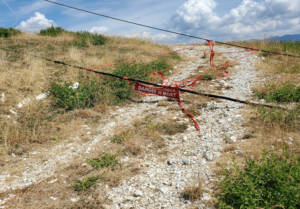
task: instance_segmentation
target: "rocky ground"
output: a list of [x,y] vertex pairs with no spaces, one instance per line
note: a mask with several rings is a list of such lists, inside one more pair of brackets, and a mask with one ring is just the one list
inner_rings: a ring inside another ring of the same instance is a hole
[[[96,188],[104,193],[104,208],[188,208],[194,205],[199,208],[209,208],[206,204],[211,198],[212,183],[216,180],[213,168],[225,145],[242,139],[246,132],[241,125],[243,118],[244,105],[227,101],[209,101],[206,107],[201,108],[201,114],[195,118],[200,125],[201,131],[197,131],[192,123],[183,112],[177,111],[170,117],[180,123],[188,123],[189,125],[185,132],[176,134],[172,136],[163,136],[166,145],[160,151],[160,155],[155,151],[146,152],[138,157],[125,157],[120,161],[128,163],[133,160],[140,165],[141,172],[123,180],[118,186],[112,188],[101,183]],[[148,101],[164,100],[166,98],[149,96],[143,98],[144,102],[131,104],[117,108],[110,112],[110,117],[100,123],[96,131],[87,126],[83,127],[87,140],[81,140],[79,136],[62,141],[51,147],[42,146],[24,156],[17,156],[13,155],[7,158],[0,172],[0,194],[6,194],[0,196],[0,208],[11,208],[12,202],[18,197],[17,190],[23,189],[42,182],[51,185],[57,181],[62,182],[69,177],[62,172],[76,159],[82,162],[93,153],[97,151],[98,146],[108,146],[111,141],[107,140],[114,135],[116,129],[121,129],[137,120],[143,118],[150,113],[159,117],[165,117],[170,114],[167,106],[159,106],[157,102],[152,103]],[[229,78],[224,80],[219,79],[211,82],[206,91],[241,99],[250,99],[252,93],[251,89],[259,80],[259,76],[254,66],[259,58],[255,56],[250,56],[233,67]],[[187,78],[199,69],[199,66],[208,66],[208,60],[200,58],[207,47],[203,46],[194,46],[193,48],[179,51],[180,54],[190,58],[177,66],[172,79],[179,80]],[[202,179],[205,190],[201,200],[192,203],[182,198],[181,194],[185,187],[193,185],[197,179]],[[229,60],[234,60],[244,56],[244,54],[223,54]],[[231,51],[240,51],[240,49],[220,47],[216,47],[216,51],[220,52]],[[66,198],[75,203],[78,198],[74,195]],[[49,196],[50,201],[56,201],[59,196]],[[186,46],[174,46],[174,50],[188,47]],[[197,95],[193,98],[197,101]]]

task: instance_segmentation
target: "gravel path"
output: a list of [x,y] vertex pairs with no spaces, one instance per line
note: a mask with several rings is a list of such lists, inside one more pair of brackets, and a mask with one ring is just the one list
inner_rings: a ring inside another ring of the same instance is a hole
[[[239,125],[243,119],[242,114],[244,106],[240,104],[226,101],[218,102],[213,101],[208,103],[207,107],[202,109],[202,114],[196,119],[201,127],[201,133],[197,132],[191,122],[187,130],[183,133],[172,136],[172,140],[166,140],[167,161],[162,161],[160,157],[147,152],[140,161],[141,165],[145,168],[143,172],[123,182],[117,187],[106,191],[109,204],[105,208],[187,208],[191,203],[180,198],[180,194],[185,187],[190,184],[191,179],[201,177],[208,185],[214,177],[211,167],[220,155],[225,142],[225,137],[233,142],[239,139],[245,132]],[[16,156],[15,163],[2,166],[0,173],[0,193],[21,189],[40,182],[48,178],[56,175],[57,170],[61,170],[75,159],[85,159],[88,154],[92,152],[95,147],[108,143],[107,138],[113,136],[115,129],[126,125],[137,119],[142,119],[146,112],[152,111],[164,115],[168,114],[167,107],[158,107],[156,103],[132,103],[111,113],[111,119],[102,122],[99,126],[100,134],[85,142],[80,141],[76,138],[64,141],[51,148],[42,148],[35,152],[29,153],[22,157]],[[231,88],[224,89],[219,93],[228,96],[247,100],[252,93],[251,88],[257,80],[257,74],[253,65],[257,60],[255,55],[241,61],[237,71],[231,74],[230,79],[215,81],[209,88],[222,84]],[[198,58],[194,60],[183,63],[176,67],[179,72],[172,78],[181,80],[190,76],[198,67],[207,65],[207,60]],[[190,57],[200,57],[206,47],[198,46],[191,49],[181,50],[180,54]],[[173,116],[180,122],[185,122],[189,120],[183,113],[179,112]],[[239,49],[216,47],[216,51],[231,51]],[[236,59],[244,55],[238,54],[228,54],[228,59]],[[0,200],[0,207],[4,208],[5,201],[14,196],[10,196]],[[145,97],[145,101],[164,99],[155,97]],[[203,200],[209,200],[209,193],[203,194]],[[200,208],[207,208],[200,200]],[[186,48],[186,46],[178,46],[174,49]],[[90,127],[85,127],[89,133]]]

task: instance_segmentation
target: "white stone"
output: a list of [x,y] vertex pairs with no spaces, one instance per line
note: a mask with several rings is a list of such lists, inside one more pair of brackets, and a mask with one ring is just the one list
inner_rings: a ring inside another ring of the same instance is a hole
[[143,195],[142,191],[138,190],[135,190],[133,194],[134,197],[141,197]]

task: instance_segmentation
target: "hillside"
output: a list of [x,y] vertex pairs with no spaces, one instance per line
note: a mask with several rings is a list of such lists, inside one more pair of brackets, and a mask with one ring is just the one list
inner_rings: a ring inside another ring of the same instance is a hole
[[[251,52],[232,47],[215,46],[214,66],[210,64],[209,47],[205,44],[163,46],[142,40],[65,31],[60,28],[50,28],[38,34],[13,33],[0,39],[0,168],[0,208],[224,208],[233,207],[256,208],[271,208],[277,205],[294,208],[299,207],[299,179],[300,163],[298,159],[300,151],[300,65],[297,59]],[[201,77],[195,84],[188,87],[198,92],[204,92],[288,108],[287,110],[274,108],[255,107],[223,100],[192,95],[180,92],[182,106],[192,115],[200,127],[200,132],[174,99],[150,95],[143,95],[133,90],[133,84],[126,81],[97,76],[92,73],[47,61],[45,58],[115,74],[121,76],[162,83],[161,78],[153,78],[153,73],[158,72],[164,75],[168,83],[183,85]],[[237,43],[268,50],[300,54],[298,45],[293,43],[277,43],[257,42],[253,43]],[[270,182],[278,182],[276,189]]]

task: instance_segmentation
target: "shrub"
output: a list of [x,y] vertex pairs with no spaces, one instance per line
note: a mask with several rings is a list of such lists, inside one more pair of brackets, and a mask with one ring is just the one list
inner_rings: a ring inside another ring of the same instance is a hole
[[43,30],[40,30],[40,35],[46,36],[50,36],[55,37],[63,33],[64,31],[65,30],[59,27],[56,27],[52,26],[48,28]]
[[13,28],[1,28],[0,26],[0,37],[9,38],[9,37],[17,35],[21,33],[20,31]]
[[111,142],[120,144],[124,142],[125,138],[128,136],[128,132],[123,132],[120,134],[116,135],[111,138]]
[[266,86],[265,90],[261,91],[256,91],[257,96],[261,99],[265,99],[268,102],[275,102],[279,103],[290,102],[300,102],[300,86],[296,87],[295,85],[290,83],[286,83],[280,87],[276,87],[275,85]]
[[70,82],[66,82],[63,84],[56,83],[52,83],[50,88],[50,92],[54,99],[54,105],[63,108],[67,110],[71,110],[80,108],[84,108],[93,107],[96,102],[98,99],[98,95],[100,87],[99,88],[100,84],[95,81],[87,81],[86,83],[82,82],[80,82],[78,88],[73,88],[73,84]]
[[88,159],[87,161],[92,167],[97,168],[97,169],[106,167],[109,168],[113,168],[118,165],[117,157],[118,156],[113,154],[107,153],[102,153],[104,154],[100,154],[98,158]]
[[93,45],[97,46],[98,45],[104,45],[106,41],[106,38],[103,36],[98,34],[94,34],[87,32],[78,32],[76,33],[77,41],[74,42],[73,45],[79,47],[87,47],[89,42]]
[[93,176],[91,177],[85,178],[81,180],[77,180],[73,185],[73,189],[76,191],[81,191],[86,190],[93,186],[97,181],[100,178],[97,176]]
[[300,159],[286,152],[283,154],[265,153],[260,160],[247,159],[244,168],[240,168],[239,166],[235,165],[234,169],[224,169],[224,179],[220,182],[219,187],[220,190],[217,196],[218,202],[218,208],[262,208],[284,208],[295,209],[300,208]]

